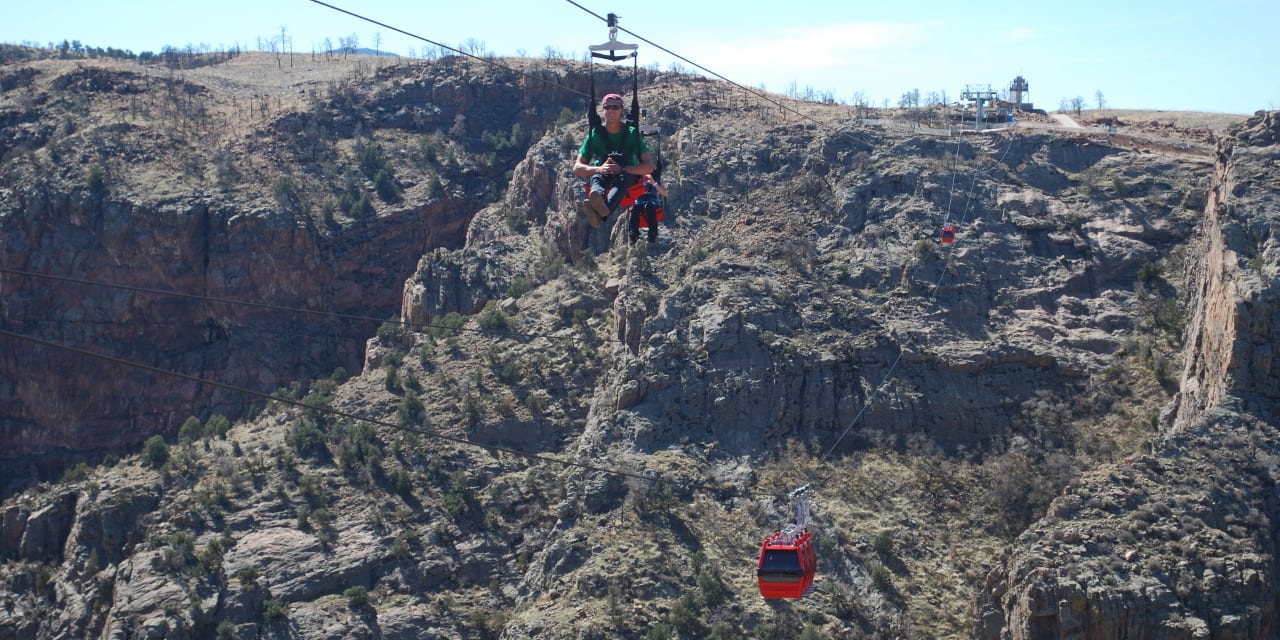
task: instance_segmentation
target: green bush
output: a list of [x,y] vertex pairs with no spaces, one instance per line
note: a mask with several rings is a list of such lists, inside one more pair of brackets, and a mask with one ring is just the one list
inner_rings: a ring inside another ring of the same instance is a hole
[[894,542],[891,531],[887,530],[881,530],[872,538],[872,547],[876,552],[882,556],[888,557],[892,556],[894,549]]
[[480,327],[487,331],[494,331],[507,332],[512,329],[512,322],[505,312],[501,311],[495,303],[490,301],[477,317],[477,322]]
[[1137,273],[1137,279],[1145,285],[1151,285],[1161,278],[1161,269],[1157,263],[1149,262],[1140,267]]
[[700,610],[696,599],[692,592],[686,592],[671,607],[669,618],[675,630],[686,636],[692,636],[701,630]]
[[697,583],[701,597],[701,603],[707,610],[715,610],[727,601],[732,592],[716,572],[704,566],[697,571]]
[[65,471],[60,481],[64,483],[78,482],[86,479],[89,475],[90,471],[88,466],[85,462],[80,462]]
[[216,640],[232,640],[236,637],[234,624],[228,620],[221,620],[216,627]]
[[890,591],[893,587],[892,582],[892,575],[888,568],[883,565],[877,564],[872,567],[871,572],[872,581],[876,588],[882,592]]
[[381,169],[377,173],[374,179],[375,190],[378,195],[384,202],[391,203],[399,201],[401,193],[400,188],[393,175],[386,169]]
[[672,626],[666,623],[657,623],[650,627],[644,638],[647,640],[671,640],[674,636],[674,632]]
[[437,338],[447,338],[457,335],[458,333],[467,322],[467,318],[456,312],[450,312],[431,325],[431,335]]
[[348,606],[352,609],[357,609],[366,606],[369,601],[369,595],[367,589],[362,586],[353,586],[346,589],[343,594],[348,600]]
[[152,436],[145,441],[144,445],[143,456],[144,460],[154,468],[158,468],[166,463],[169,459],[169,448],[162,436],[157,434]]
[[292,212],[297,210],[301,201],[291,177],[281,175],[275,180],[272,186],[272,192],[278,206],[283,210]]
[[103,169],[100,165],[95,165],[90,168],[87,180],[87,187],[90,193],[96,196],[103,196],[107,191],[106,186],[105,173]]
[[231,426],[228,418],[220,414],[215,414],[209,418],[205,425],[204,433],[208,435],[215,436],[221,439],[225,438]]
[[202,437],[204,428],[200,420],[194,416],[190,416],[184,421],[179,430],[179,442],[182,444],[189,444]]
[[262,611],[263,619],[268,622],[287,618],[289,612],[287,603],[280,599],[276,598],[272,598],[263,602],[262,607]]
[[398,408],[397,413],[399,420],[402,425],[407,425],[415,423],[423,414],[425,410],[418,394],[411,390],[406,390],[402,398]]

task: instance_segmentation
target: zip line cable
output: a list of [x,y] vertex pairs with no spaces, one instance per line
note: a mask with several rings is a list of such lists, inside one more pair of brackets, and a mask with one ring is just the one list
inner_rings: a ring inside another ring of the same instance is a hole
[[[550,86],[582,96],[587,97],[587,93],[562,85],[540,76],[535,76],[499,63],[491,59],[475,55],[393,26],[389,24],[320,0],[308,0],[313,3],[418,40],[501,69],[529,78],[534,78]],[[831,126],[793,109],[770,97],[765,93],[740,84],[720,74],[653,42],[642,36],[622,27],[617,27],[622,31],[672,56],[733,85],[758,98],[771,102],[780,108],[795,114],[829,131],[833,130]],[[572,0],[566,1],[607,24],[607,18],[600,16]]]
[[529,78],[535,79],[553,87],[583,96],[588,95],[581,91],[554,82],[544,77],[529,74],[497,62],[489,58],[478,56],[407,31],[363,15],[339,7],[320,0],[308,0],[311,2],[358,19],[396,32],[411,38],[426,42],[435,46],[501,69]]
[[[533,340],[537,338],[565,341],[588,341],[586,337],[561,336],[486,329],[457,328],[433,323],[419,323],[328,311],[284,306],[280,305],[155,289],[25,271],[0,267],[0,274],[6,274],[71,283],[118,289],[138,293],[183,298],[215,303],[250,307],[276,311],[315,315],[329,318],[378,323],[390,323],[413,329],[442,329]],[[603,342],[625,343],[625,341],[613,338],[602,338]]]
[[[722,75],[649,40],[638,34],[618,25],[618,30],[628,34],[672,56],[747,92],[754,96],[768,101],[783,109],[791,112],[829,131],[832,130],[830,126],[791,108],[769,97],[767,93],[744,86]],[[603,21],[608,22],[607,18],[602,17],[573,0],[565,0],[570,4]]]
[[777,497],[778,494],[748,491],[732,487],[721,486],[698,482],[673,481],[656,474],[645,474],[558,458],[548,455],[529,452],[503,446],[479,443],[460,437],[448,435],[435,430],[413,427],[367,417],[329,407],[317,407],[298,400],[284,398],[246,388],[125,359],[26,335],[0,328],[0,336],[82,356],[89,357],[143,370],[158,375],[173,377],[311,411],[317,411],[339,417],[446,441],[459,445],[487,450],[492,453],[503,453],[538,461],[650,482],[661,481],[672,485],[698,489],[719,494],[729,492],[752,497]]

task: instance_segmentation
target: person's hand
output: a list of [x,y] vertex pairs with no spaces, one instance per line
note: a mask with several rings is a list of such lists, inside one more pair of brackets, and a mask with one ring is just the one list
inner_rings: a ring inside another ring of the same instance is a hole
[[605,175],[616,175],[622,172],[622,166],[612,158],[608,158],[601,166],[602,170]]

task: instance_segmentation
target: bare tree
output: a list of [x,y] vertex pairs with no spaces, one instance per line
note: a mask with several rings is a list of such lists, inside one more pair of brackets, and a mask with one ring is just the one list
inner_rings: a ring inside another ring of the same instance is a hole
[[459,48],[464,52],[477,57],[485,57],[486,47],[484,42],[472,37],[470,37],[461,43]]
[[1071,101],[1071,107],[1074,112],[1076,116],[1080,116],[1084,105],[1086,101],[1080,96],[1076,96]]
[[1094,96],[1096,100],[1097,108],[1100,110],[1106,108],[1106,104],[1103,93],[1100,89],[1095,92]]
[[277,56],[278,66],[282,66],[280,63],[281,57],[286,49],[288,49],[290,56],[290,66],[293,67],[292,50],[290,46],[290,40],[286,34],[286,28],[283,24],[280,28],[280,34],[279,38],[280,52]]
[[380,32],[375,32],[373,39],[375,50],[375,55],[380,55],[380,46],[382,41],[382,37]]
[[343,38],[339,38],[340,46],[342,49],[345,57],[350,54],[354,54],[359,47],[359,37],[353,33]]

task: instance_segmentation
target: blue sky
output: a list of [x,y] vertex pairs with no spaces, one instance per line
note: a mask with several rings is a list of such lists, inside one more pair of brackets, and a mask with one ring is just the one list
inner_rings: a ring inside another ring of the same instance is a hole
[[[416,0],[325,0],[332,4],[453,48],[470,41],[497,55],[542,55],[549,46],[576,58],[607,37],[607,27],[591,14],[619,13],[623,28],[739,84],[785,93],[793,86],[851,102],[858,93],[876,105],[897,103],[904,92],[937,93],[955,101],[968,84],[1002,90],[1020,74],[1031,84],[1026,98],[1052,111],[1065,99],[1080,97],[1092,108],[1100,91],[1108,107],[1248,113],[1261,109],[1280,109],[1280,47],[1274,34],[1280,23],[1280,3],[1273,0],[1136,0],[982,3],[905,0],[870,2],[795,0],[788,2],[701,0],[622,2],[598,0]],[[306,53],[354,34],[362,45],[407,54],[430,45],[306,0],[220,0],[213,2],[138,0],[29,0],[9,4],[0,25],[0,42],[45,44],[68,40],[141,52],[193,45],[256,47],[284,32],[295,51]],[[642,64],[669,69],[675,58],[639,41]],[[619,40],[636,41],[623,32]]]

